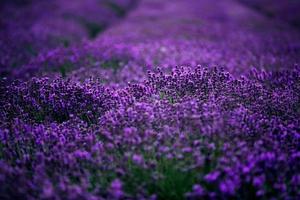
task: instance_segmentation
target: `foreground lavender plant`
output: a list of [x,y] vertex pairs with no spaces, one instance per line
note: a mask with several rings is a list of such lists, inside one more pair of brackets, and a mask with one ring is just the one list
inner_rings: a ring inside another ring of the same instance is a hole
[[[300,73],[299,69],[277,73],[253,72],[249,78],[235,79],[226,72],[215,69],[209,70],[199,66],[194,70],[187,68],[177,68],[170,76],[162,73],[150,73],[148,80],[143,83],[114,91],[103,90],[99,85],[79,86],[75,83],[61,80],[48,81],[44,79],[34,79],[20,85],[13,85],[6,88],[7,93],[2,97],[1,154],[1,194],[3,198],[17,198],[27,194],[29,198],[137,198],[182,199],[184,196],[191,199],[204,198],[228,198],[237,197],[245,199],[278,197],[283,198],[295,198],[299,195],[299,147],[300,143],[299,126],[299,87]],[[13,191],[14,186],[19,189]]]

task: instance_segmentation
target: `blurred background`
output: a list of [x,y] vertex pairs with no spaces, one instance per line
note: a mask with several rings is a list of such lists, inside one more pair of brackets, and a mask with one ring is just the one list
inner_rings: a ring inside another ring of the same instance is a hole
[[[298,39],[300,24],[300,0],[237,0],[213,1],[197,0],[184,2],[184,0],[169,1],[125,0],[41,0],[1,0],[0,5],[0,77],[17,78],[31,77],[30,67],[35,75],[37,71],[32,65],[45,66],[44,57],[53,55],[57,49],[65,49],[72,46],[96,40],[98,36],[110,27],[116,24],[139,5],[142,5],[122,27],[109,32],[98,44],[97,48],[109,40],[112,41],[106,46],[110,46],[121,43],[126,46],[129,41],[139,41],[139,45],[143,42],[145,52],[140,46],[137,52],[122,57],[122,63],[127,63],[128,57],[151,55],[150,49],[157,49],[153,43],[164,37],[164,44],[175,46],[178,54],[187,54],[176,47],[183,45],[176,45],[173,40],[171,45],[165,40],[181,37],[189,37],[188,41],[214,42],[219,45],[213,49],[221,49],[220,45],[225,41],[242,37],[244,41],[239,41],[240,46],[229,47],[233,44],[228,42],[226,51],[205,57],[211,50],[204,50],[210,45],[187,44],[203,51],[183,56],[184,60],[173,60],[170,56],[174,57],[174,51],[162,56],[149,56],[137,64],[145,66],[154,65],[206,64],[226,66],[231,64],[233,70],[238,65],[246,65],[259,68],[268,67],[268,65],[279,66],[282,62],[271,61],[265,62],[267,56],[269,60],[291,60],[291,66],[296,61],[295,57],[299,51]],[[232,57],[235,51],[230,53],[230,49],[240,49],[248,47],[242,55],[249,54],[246,59],[239,55],[238,61],[227,60],[226,53]],[[51,63],[46,65],[58,65],[56,61],[66,56],[65,51],[55,54],[63,54],[51,59]],[[74,63],[74,58],[83,47],[78,47],[76,53],[72,52],[68,57],[69,62]],[[112,61],[104,61],[104,66],[111,65],[120,60],[119,56],[113,56]],[[267,52],[277,51],[272,55],[275,59],[260,52]],[[64,77],[67,69],[59,67],[59,71]],[[144,45],[144,42],[149,40],[153,38],[151,46]],[[114,52],[121,51],[119,47],[110,49]],[[289,53],[289,58],[280,58],[281,54],[285,56]],[[274,41],[269,41],[268,37],[278,38]],[[229,38],[223,39],[225,35],[233,35]],[[102,62],[103,57],[94,59]],[[266,49],[270,43],[272,45],[271,49]],[[260,47],[261,51],[253,50]],[[240,74],[234,70],[228,71]],[[278,49],[285,52],[278,53]],[[273,46],[281,43],[278,47]],[[39,55],[44,56],[37,59]]]

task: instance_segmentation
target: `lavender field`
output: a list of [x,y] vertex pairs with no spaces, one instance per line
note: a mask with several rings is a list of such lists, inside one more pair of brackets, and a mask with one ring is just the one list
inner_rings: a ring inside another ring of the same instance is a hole
[[300,200],[300,1],[291,0],[80,0],[1,0],[0,5],[0,200],[36,199],[53,200],[121,200],[242,199]]

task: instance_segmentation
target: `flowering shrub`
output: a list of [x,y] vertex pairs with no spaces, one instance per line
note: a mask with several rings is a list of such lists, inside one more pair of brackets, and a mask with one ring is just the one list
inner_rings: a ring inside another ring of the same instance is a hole
[[[236,79],[226,72],[215,69],[206,69],[200,66],[194,70],[187,68],[177,68],[170,76],[160,72],[149,74],[148,80],[138,85],[133,85],[114,91],[109,91],[94,82],[81,85],[75,82],[61,80],[33,79],[28,82],[9,86],[2,98],[1,161],[2,177],[1,188],[3,197],[16,197],[31,193],[34,198],[52,197],[81,198],[95,198],[99,195],[106,198],[155,197],[162,199],[182,198],[184,194],[187,198],[215,198],[239,196],[243,198],[262,197],[295,197],[299,195],[297,177],[298,169],[300,136],[298,132],[299,126],[299,89],[300,72],[298,68],[291,71],[267,74],[261,79],[262,73],[255,71],[251,78]],[[13,185],[18,185],[19,191],[10,191]],[[278,91],[274,92],[274,86],[279,84]],[[280,82],[288,77],[288,81]]]

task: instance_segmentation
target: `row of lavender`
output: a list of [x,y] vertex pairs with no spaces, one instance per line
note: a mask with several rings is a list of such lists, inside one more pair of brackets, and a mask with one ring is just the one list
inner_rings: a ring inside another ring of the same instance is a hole
[[73,44],[77,44],[90,38],[95,38],[97,34],[126,14],[128,10],[135,6],[136,0],[87,0],[83,2],[80,0],[74,0],[70,1],[58,0],[49,1],[43,0],[17,0],[7,1],[0,1],[0,20],[0,76],[11,76],[11,71],[22,66],[35,57],[42,53],[58,47],[67,47]]
[[300,2],[296,0],[289,0],[285,1],[275,0],[240,0],[240,1],[265,14],[266,16],[279,19],[280,20],[284,20],[288,22],[292,25],[296,27],[300,28],[300,16],[299,12]]
[[59,47],[40,54],[29,62],[11,70],[9,78],[27,79],[33,76],[44,76],[51,77],[60,76],[78,80],[82,80],[92,77],[101,77],[105,85],[116,86],[126,86],[128,82],[142,82],[148,70],[152,70],[159,66],[163,71],[170,72],[174,66],[195,66],[199,64],[210,67],[219,66],[224,67],[227,71],[237,76],[248,73],[252,68],[270,70],[290,69],[300,62],[300,36],[298,31],[285,24],[275,23],[256,12],[232,1],[213,2],[203,1],[195,2],[191,0],[185,2],[177,0],[170,6],[168,2],[144,1],[136,12],[130,14],[123,23],[117,25],[113,28],[106,31],[97,38],[91,42],[87,42],[67,48]]
[[90,81],[82,84],[61,79],[50,80],[45,78],[14,84],[2,89],[1,104],[1,131],[0,194],[2,199],[72,199],[181,199],[185,197],[191,199],[207,198],[214,199],[244,199],[263,198],[295,199],[299,197],[300,175],[300,137],[299,133],[300,73],[299,68],[278,73],[261,73],[253,71],[249,78],[236,79],[226,72],[215,69],[209,70],[200,66],[193,70],[186,68],[177,68],[170,76],[161,72],[149,73],[147,81],[116,90],[105,88],[95,81]]
[[60,47],[41,53],[35,58],[10,72],[11,78],[23,79],[12,83],[6,80],[2,81],[0,86],[0,199],[234,199],[299,199],[300,175],[300,103],[299,32],[284,24],[278,24],[231,0],[218,1],[178,0],[171,1],[145,0],[123,22],[108,30],[93,40],[68,47]]

